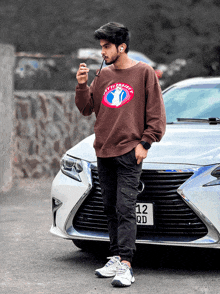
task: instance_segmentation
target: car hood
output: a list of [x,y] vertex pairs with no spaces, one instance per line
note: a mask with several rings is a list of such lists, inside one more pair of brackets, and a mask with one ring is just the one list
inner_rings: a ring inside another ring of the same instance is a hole
[[[175,124],[167,125],[166,132],[160,143],[153,143],[144,162],[149,163],[157,163],[201,165],[208,165],[220,163],[220,125],[213,125],[197,123],[179,123]],[[94,135],[91,135],[66,152],[70,155],[88,161],[92,162],[96,161],[96,157],[93,146]]]

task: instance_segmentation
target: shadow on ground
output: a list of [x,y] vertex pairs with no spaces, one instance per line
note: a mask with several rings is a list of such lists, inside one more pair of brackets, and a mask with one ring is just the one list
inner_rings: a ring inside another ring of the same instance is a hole
[[[219,261],[220,259],[220,249],[195,248],[174,246],[154,245],[137,245],[137,250],[133,260],[133,267],[142,269],[146,268],[151,269],[162,269],[190,271],[220,271]],[[105,262],[106,260],[106,256],[110,256],[108,249],[108,245],[104,243],[99,244],[97,243],[88,244],[88,247],[83,249],[78,252],[79,262],[81,262],[82,258],[86,260],[90,259]]]

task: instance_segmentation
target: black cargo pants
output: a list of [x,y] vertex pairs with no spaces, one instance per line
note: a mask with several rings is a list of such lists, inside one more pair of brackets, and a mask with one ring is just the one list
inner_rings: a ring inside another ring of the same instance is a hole
[[108,228],[110,240],[110,250],[113,255],[119,255],[122,260],[132,261],[133,255],[136,249],[135,243],[136,237],[136,202],[138,193],[138,189],[142,168],[142,163],[138,165],[135,155],[135,149],[121,156],[106,158],[98,158],[98,171],[104,205],[105,214],[106,214],[108,222]]

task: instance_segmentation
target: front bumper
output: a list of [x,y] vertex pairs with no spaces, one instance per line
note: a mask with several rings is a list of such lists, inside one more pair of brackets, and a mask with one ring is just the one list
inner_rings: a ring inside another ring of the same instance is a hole
[[[184,246],[204,247],[215,248],[220,248],[220,203],[219,199],[220,191],[220,186],[210,187],[203,187],[203,185],[209,182],[214,178],[210,175],[215,166],[203,167],[199,167],[179,166],[175,165],[147,164],[143,164],[143,170],[160,171],[164,173],[169,172],[175,173],[186,172],[193,173],[193,175],[185,181],[182,185],[178,187],[177,193],[182,200],[193,213],[199,218],[206,228],[207,232],[204,236],[196,238],[184,238],[178,235],[174,236],[161,237],[154,234],[150,236],[138,237],[136,242],[140,244],[158,244]],[[94,240],[99,241],[109,241],[108,232],[104,230],[85,230],[74,227],[76,215],[79,211],[84,200],[88,198],[91,193],[94,183],[92,176],[91,169],[96,167],[92,164],[84,162],[84,171],[80,174],[83,182],[78,182],[66,176],[59,172],[53,182],[51,194],[53,199],[55,198],[60,200],[62,204],[53,214],[53,223],[50,231],[52,234],[62,238],[69,239]]]

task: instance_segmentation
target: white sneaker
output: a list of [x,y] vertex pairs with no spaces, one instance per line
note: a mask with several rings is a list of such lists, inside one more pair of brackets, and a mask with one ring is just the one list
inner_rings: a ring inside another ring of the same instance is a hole
[[112,256],[114,257],[109,257],[106,259],[110,259],[106,264],[105,266],[101,268],[96,270],[95,273],[96,276],[105,278],[110,277],[114,277],[116,274],[117,268],[120,267],[121,263],[120,262],[120,257],[118,256]]
[[124,287],[129,286],[136,281],[135,280],[133,273],[132,268],[131,268],[125,263],[121,263],[121,267],[118,268],[115,276],[111,284],[116,287]]

